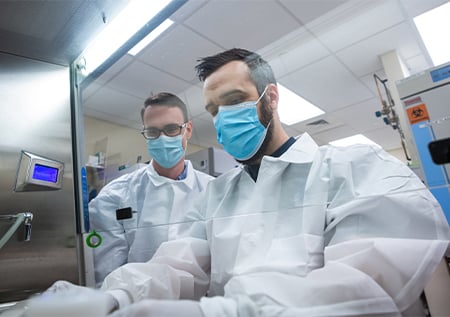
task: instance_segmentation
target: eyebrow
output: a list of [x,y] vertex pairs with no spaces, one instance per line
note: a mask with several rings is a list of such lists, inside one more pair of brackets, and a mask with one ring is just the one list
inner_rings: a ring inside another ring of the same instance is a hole
[[[228,91],[223,94],[219,96],[220,100],[221,100],[225,99],[231,95],[237,94],[241,94],[245,96],[249,95],[246,92],[239,89],[234,89],[229,91]],[[209,103],[205,105],[205,109],[208,110],[208,108],[215,106],[215,104],[213,103]]]

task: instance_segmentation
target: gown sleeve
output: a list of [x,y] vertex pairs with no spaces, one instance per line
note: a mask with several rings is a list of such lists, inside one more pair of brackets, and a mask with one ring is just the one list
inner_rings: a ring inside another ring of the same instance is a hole
[[195,238],[181,238],[162,243],[152,259],[145,263],[129,263],[117,269],[107,276],[103,282],[102,289],[105,290],[115,297],[121,307],[146,299],[187,299],[196,300],[205,295],[209,284],[210,256],[208,244],[206,240]]

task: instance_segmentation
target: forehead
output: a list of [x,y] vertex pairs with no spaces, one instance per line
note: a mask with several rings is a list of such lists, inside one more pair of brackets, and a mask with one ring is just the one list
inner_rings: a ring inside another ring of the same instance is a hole
[[150,106],[146,107],[143,118],[145,126],[162,127],[168,124],[174,123],[179,124],[184,122],[183,118],[183,114],[181,109],[177,107],[159,106]]
[[214,102],[214,99],[218,98],[230,91],[236,90],[247,91],[256,90],[256,88],[250,77],[249,68],[243,61],[232,61],[222,66],[208,77],[204,82],[203,91],[204,96],[207,103]]

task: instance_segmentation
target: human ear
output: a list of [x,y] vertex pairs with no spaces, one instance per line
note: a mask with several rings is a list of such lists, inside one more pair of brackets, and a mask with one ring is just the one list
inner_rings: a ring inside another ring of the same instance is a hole
[[278,88],[276,84],[269,84],[267,90],[266,94],[268,99],[268,104],[271,108],[272,110],[276,110],[278,106],[279,96],[278,92]]
[[187,140],[189,140],[190,139],[192,135],[193,127],[192,121],[187,121],[185,129],[186,129],[186,131],[185,135]]

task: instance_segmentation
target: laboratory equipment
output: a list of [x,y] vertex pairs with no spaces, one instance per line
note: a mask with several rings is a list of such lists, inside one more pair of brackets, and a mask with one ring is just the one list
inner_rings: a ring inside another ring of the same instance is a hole
[[55,190],[61,189],[64,166],[63,163],[24,151],[22,151],[20,160],[15,189],[16,192],[23,191]]
[[423,180],[428,186],[441,205],[446,215],[448,221],[450,222],[450,164],[436,164],[433,160],[431,155],[429,146],[433,147],[436,141],[443,140],[450,137],[450,109],[449,105],[450,95],[450,62],[427,70],[417,74],[401,80],[396,83],[400,98],[403,104],[403,108],[407,116],[409,125],[415,142],[420,161],[420,167],[421,171],[424,176]]
[[[386,84],[387,79],[381,79],[378,75],[374,74],[373,76],[375,81],[378,95],[380,100],[381,106],[381,110],[375,112],[376,117],[380,117],[386,125],[390,125],[393,129],[398,131],[400,138],[401,143],[405,156],[406,160],[411,161],[411,158],[408,152],[406,144],[406,138],[400,123],[399,117],[395,109],[395,104],[390,91]],[[380,87],[380,82],[383,87],[386,98],[384,100],[382,91]]]

